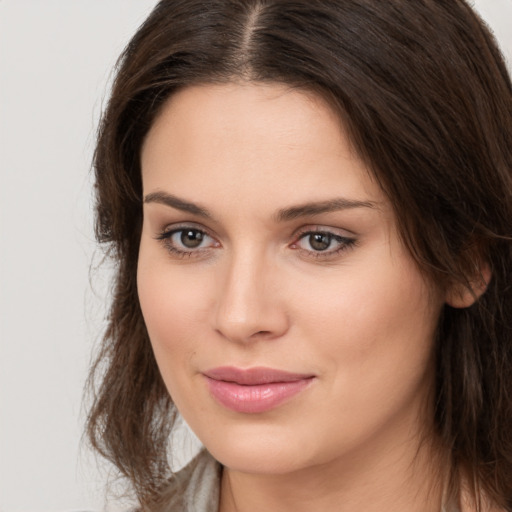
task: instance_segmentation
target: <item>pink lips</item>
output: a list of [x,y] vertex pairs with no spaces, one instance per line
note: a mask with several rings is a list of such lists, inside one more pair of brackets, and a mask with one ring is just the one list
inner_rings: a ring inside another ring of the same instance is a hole
[[274,408],[291,398],[307,387],[314,380],[314,375],[308,374],[296,374],[268,368],[263,368],[240,369],[232,367],[219,367],[204,372],[211,395],[221,404],[228,408],[237,412],[248,413],[260,413]]

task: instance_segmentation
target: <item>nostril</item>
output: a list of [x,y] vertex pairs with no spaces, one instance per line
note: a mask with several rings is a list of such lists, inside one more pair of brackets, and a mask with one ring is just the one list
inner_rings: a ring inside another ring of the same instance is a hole
[[256,337],[265,337],[271,335],[271,332],[269,331],[260,331],[256,332],[251,336]]

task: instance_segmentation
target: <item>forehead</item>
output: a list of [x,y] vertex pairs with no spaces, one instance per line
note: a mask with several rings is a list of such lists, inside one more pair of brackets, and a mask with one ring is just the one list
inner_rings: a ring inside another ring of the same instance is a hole
[[171,96],[156,119],[144,142],[141,159],[145,194],[161,189],[190,196],[191,191],[201,201],[232,195],[243,196],[248,204],[251,197],[269,204],[273,198],[279,203],[285,193],[290,203],[324,199],[326,195],[350,196],[355,199],[383,201],[383,194],[372,178],[365,165],[352,148],[339,118],[323,99],[311,93],[278,84],[231,83],[188,87]]

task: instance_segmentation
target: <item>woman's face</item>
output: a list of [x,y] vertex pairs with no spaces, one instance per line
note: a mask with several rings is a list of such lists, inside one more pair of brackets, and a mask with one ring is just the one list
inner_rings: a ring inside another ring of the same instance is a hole
[[279,85],[244,84],[194,86],[176,93],[167,103],[146,138],[141,157],[145,203],[138,272],[138,289],[142,310],[159,368],[170,394],[180,412],[214,457],[230,468],[252,472],[281,473],[322,464],[375,457],[378,450],[392,450],[418,434],[425,421],[425,412],[433,377],[432,356],[434,332],[443,300],[428,285],[398,237],[396,222],[390,203],[350,146],[336,116],[320,98]]

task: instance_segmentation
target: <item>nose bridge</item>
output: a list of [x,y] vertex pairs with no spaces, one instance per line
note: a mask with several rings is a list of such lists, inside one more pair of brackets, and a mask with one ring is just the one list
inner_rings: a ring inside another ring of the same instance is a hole
[[273,285],[274,264],[265,252],[248,246],[233,251],[228,260],[219,285],[216,316],[216,329],[224,336],[234,341],[247,341],[262,337],[269,338],[280,336],[286,329],[287,325],[286,313],[280,304]]

